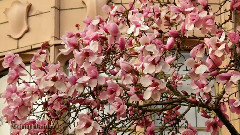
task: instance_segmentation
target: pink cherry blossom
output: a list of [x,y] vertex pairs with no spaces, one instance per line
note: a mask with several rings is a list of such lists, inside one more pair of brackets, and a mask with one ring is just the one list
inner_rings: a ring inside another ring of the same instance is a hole
[[209,119],[210,118],[211,118],[209,114],[208,116],[208,113],[206,111],[202,110],[199,112],[201,112],[201,116]]
[[206,84],[201,81],[200,81],[194,80],[196,81],[192,81],[191,84],[191,88],[195,90],[194,94],[195,92],[198,96],[200,93],[206,93],[211,92],[211,87],[210,86]]
[[64,45],[65,43],[65,49],[60,49],[61,52],[66,55],[68,54],[76,48],[78,44],[77,38],[75,37],[73,33],[69,32],[68,34],[67,32],[67,35],[62,37],[61,39],[62,39]]
[[120,61],[120,66],[121,70],[125,72],[126,73],[130,73],[132,70],[133,69],[131,65],[128,63],[124,61]]
[[237,44],[239,42],[240,38],[239,33],[232,32],[231,31],[228,35],[229,38],[232,43]]
[[[161,53],[155,44],[150,44],[150,45],[138,47],[134,48],[138,51],[144,51],[143,55],[139,55],[143,58],[139,57],[140,61],[142,61],[142,65],[140,65],[144,67],[143,72],[143,73],[147,74],[147,73],[151,74],[158,73],[162,71],[165,72],[169,72],[170,68],[170,66],[167,62],[162,59],[159,59],[162,57],[158,56],[162,54]],[[154,55],[149,55],[152,54]]]
[[200,4],[201,5],[204,7],[208,5],[208,0],[198,0],[198,1]]
[[204,17],[203,17],[202,21],[202,25],[201,29],[202,27],[201,31],[204,35],[205,34],[208,32],[212,32],[210,33],[215,34],[217,30],[217,28],[215,24],[215,17],[212,15],[208,15]]
[[154,129],[155,127],[154,123],[152,123],[151,126],[147,127],[146,132],[147,130],[146,135],[155,135]]
[[[75,25],[77,29],[76,33],[69,32],[62,36],[62,47],[58,59],[64,58],[69,59],[67,68],[62,71],[64,65],[50,57],[49,48],[49,43],[44,43],[34,55],[31,61],[31,71],[28,72],[18,54],[8,53],[3,60],[3,68],[10,68],[7,78],[8,86],[2,95],[7,104],[2,113],[7,122],[15,121],[19,124],[37,124],[42,125],[67,118],[66,124],[74,127],[70,134],[83,135],[110,134],[115,135],[127,124],[126,132],[130,131],[134,134],[136,128],[141,127],[143,134],[151,135],[155,134],[155,127],[158,122],[173,134],[193,135],[198,132],[186,120],[186,113],[182,112],[188,105],[186,112],[193,107],[200,107],[200,115],[206,119],[206,130],[214,135],[223,124],[220,120],[229,121],[226,105],[229,101],[230,112],[240,114],[240,100],[232,98],[232,86],[237,85],[240,79],[239,64],[240,49],[238,45],[240,37],[238,32],[231,32],[220,22],[214,22],[216,17],[228,12],[214,12],[212,7],[207,0],[178,0],[160,4],[150,0],[141,0],[139,1],[131,1],[128,5],[109,3],[102,8],[107,15],[103,17],[97,16],[92,18],[88,17],[83,23],[87,25],[82,29],[79,24]],[[49,121],[26,120],[31,116],[37,114],[36,106],[42,108],[41,116],[47,116]],[[182,51],[192,38],[196,38],[197,44],[191,42],[194,47],[190,52],[190,59]],[[13,134],[36,134],[46,130],[42,129],[36,130],[27,129],[14,132]],[[224,95],[214,93],[215,82],[221,86]],[[239,0],[233,0],[231,4],[231,10],[239,10]],[[224,24],[235,20],[230,15]],[[65,124],[61,124],[59,128],[66,130]],[[161,117],[156,121],[152,121],[155,116]],[[225,4],[224,2],[219,11],[224,10]],[[198,30],[203,35],[204,39],[199,37]],[[59,129],[54,129],[52,134],[56,134]],[[216,111],[220,111],[224,115],[219,115]],[[31,78],[25,79],[25,74]]]
[[35,70],[43,66],[45,66],[45,63],[43,62],[47,62],[50,60],[48,59],[50,55],[48,50],[44,49],[44,45],[42,45],[41,49],[36,52],[33,57],[31,61],[30,60],[31,64],[31,68]]
[[170,37],[174,37],[175,38],[179,37],[179,32],[176,30],[175,29],[171,29],[168,33]]
[[194,58],[203,58],[204,56],[205,49],[203,44],[200,44],[196,46],[190,51],[190,56]]
[[30,108],[26,106],[22,105],[20,106],[8,106],[4,108],[2,112],[4,117],[8,120],[6,121],[18,120],[22,120],[27,118],[27,116],[30,112]]
[[116,98],[116,102],[115,102],[112,104],[115,108],[116,114],[117,112],[117,120],[120,120],[120,118],[125,118],[126,117],[126,113],[127,105],[126,107],[124,100],[123,102],[120,98]]
[[99,124],[95,121],[92,120],[88,115],[84,114],[79,114],[78,116],[79,122],[77,126],[75,128],[75,134],[78,135],[84,135],[82,134],[91,135],[97,135],[97,133],[100,129],[100,128]]
[[6,68],[14,68],[19,65],[22,65],[23,64],[22,60],[19,56],[18,54],[14,54],[11,52],[9,52],[6,56],[5,54],[4,60],[2,64],[3,67]]
[[209,56],[206,60],[206,62],[208,65],[210,71],[217,67],[221,66],[222,62],[221,58],[218,57],[214,55],[209,55]]
[[142,36],[139,40],[140,44],[142,45],[146,45],[150,44],[150,40],[149,37],[145,36]]
[[60,111],[61,110],[66,106],[62,103],[63,101],[62,97],[65,95],[60,95],[54,94],[53,96],[52,94],[52,98],[48,101],[50,102],[48,102],[50,110],[51,109],[55,109],[53,110]]
[[140,126],[142,128],[151,126],[152,122],[150,117],[148,116],[144,117],[142,117],[138,122],[138,126]]
[[181,133],[181,135],[196,135],[197,131],[197,130],[192,127],[191,124],[188,124],[188,129],[183,130]]
[[230,9],[233,10],[238,10],[239,12],[240,8],[240,0],[231,0]]
[[211,120],[207,120],[205,123],[206,127],[206,131],[211,132],[211,135],[217,135],[218,131],[218,128],[220,128],[224,125],[223,124],[219,119],[218,121],[217,117],[214,117],[212,121]]
[[229,101],[230,111],[234,113],[240,114],[240,101],[237,99],[230,99]]
[[135,88],[131,88],[130,91],[126,92],[130,95],[131,95],[130,99],[133,101],[138,101],[143,100],[143,94],[137,94],[138,87],[137,89],[137,87]]
[[144,93],[144,97],[142,97],[146,100],[147,100],[151,98],[155,101],[159,101],[161,96],[161,92],[162,93],[166,91],[166,83],[158,80],[157,80],[154,82],[149,86],[150,85],[146,85],[144,86],[148,86],[148,87]]
[[88,54],[88,52],[82,51],[80,52],[76,50],[74,50],[73,53],[77,64],[79,64],[79,66],[83,66],[81,65],[85,62],[84,61]]
[[171,50],[173,48],[175,41],[176,40],[172,37],[171,37],[169,38],[168,39],[165,47],[167,50]]
[[115,36],[119,36],[120,32],[119,34],[119,29],[117,24],[115,23],[109,23],[108,25],[107,23],[108,29],[108,33],[109,31],[110,35]]
[[[167,62],[163,61],[158,61],[159,57],[153,57],[149,56],[151,57],[146,57],[144,61],[145,61],[144,65],[144,69],[143,71],[146,75],[147,73],[151,74],[158,73],[162,71],[164,72],[168,72],[170,70],[170,66]],[[149,63],[150,62],[152,63]]]
[[178,0],[179,4],[180,7],[184,9],[187,9],[193,6],[192,2],[190,1],[192,0]]
[[170,56],[169,56],[165,58],[165,61],[170,65],[175,61],[176,57]]
[[146,25],[144,25],[144,18],[142,14],[139,13],[134,16],[130,14],[129,16],[129,20],[130,20],[132,24],[131,25],[127,32],[129,34],[133,33],[134,31],[134,36],[138,36],[140,32],[140,30],[147,30],[150,28]]
[[231,73],[223,73],[221,74],[220,74],[216,77],[216,81],[220,83],[225,83],[230,80],[230,79],[232,75]]
[[198,27],[200,22],[201,24],[200,19],[200,17],[198,13],[191,12],[190,15],[189,13],[186,19],[186,29],[189,30],[193,30],[194,26],[196,26],[197,25]]
[[126,45],[126,41],[124,37],[120,37],[118,43],[119,41],[119,48],[122,50],[124,50]]
[[184,35],[186,34],[186,30],[185,23],[183,21],[180,26],[181,30],[181,34]]
[[117,97],[123,92],[123,89],[117,84],[113,82],[109,81],[108,83],[107,81],[107,91],[102,92],[100,95],[100,99],[103,100],[107,100],[107,98],[110,103],[112,103],[115,99]]
[[165,114],[164,121],[171,124],[177,123],[176,122],[176,120],[174,118],[178,117],[180,114],[178,110],[168,110],[163,113]]
[[11,100],[11,97],[13,93],[17,93],[17,89],[16,85],[8,85],[6,89],[2,94],[2,97],[6,99],[7,100]]
[[234,72],[230,73],[222,73],[218,75],[217,74],[216,81],[223,84],[226,84],[225,88],[227,92],[228,91],[230,90],[232,85],[235,84],[237,84],[240,79],[240,73],[238,72]]
[[200,64],[202,65],[197,66],[195,70],[195,73],[201,75],[210,69],[204,64]]
[[7,80],[8,84],[16,83],[19,77],[24,75],[26,75],[20,72],[22,71],[18,71],[22,69],[17,68],[19,69],[15,68],[17,69],[10,70],[8,74],[8,79]]
[[94,66],[88,66],[86,70],[87,71],[87,75],[91,78],[97,78],[98,76],[98,71],[96,67]]

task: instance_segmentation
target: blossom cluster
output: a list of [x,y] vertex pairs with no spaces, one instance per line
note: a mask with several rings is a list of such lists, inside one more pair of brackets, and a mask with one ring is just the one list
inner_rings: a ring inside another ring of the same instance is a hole
[[[230,112],[240,114],[240,101],[236,99],[224,100],[232,97],[225,98],[224,94],[231,95],[233,86],[237,84],[240,79],[239,65],[239,29],[235,32],[228,32],[215,22],[216,13],[211,10],[207,0],[179,0],[165,4],[151,0],[140,0],[136,2],[129,2],[129,9],[123,5],[106,5],[101,9],[108,14],[107,19],[100,16],[93,18],[87,18],[84,22],[86,26],[82,31],[69,32],[62,36],[63,49],[59,49],[63,55],[74,55],[69,61],[68,74],[61,71],[61,62],[53,63],[49,60],[49,43],[44,43],[31,60],[31,66],[32,72],[26,72],[25,66],[18,54],[9,53],[4,57],[3,68],[10,68],[7,81],[8,85],[3,95],[8,105],[2,112],[7,122],[16,121],[24,122],[34,111],[34,104],[41,100],[42,114],[54,121],[64,121],[61,128],[56,130],[62,133],[74,123],[75,127],[70,131],[76,135],[115,134],[122,132],[136,132],[139,127],[143,129],[146,135],[152,135],[157,133],[152,116],[157,115],[161,117],[162,124],[159,131],[168,131],[174,134],[193,135],[198,132],[185,120],[184,115],[190,110],[188,109],[182,114],[180,110],[183,106],[200,108],[201,116],[209,119],[206,123],[206,130],[213,135],[217,134],[217,130],[228,120],[226,104],[230,106]],[[188,33],[198,29],[204,36],[190,52],[190,58],[186,59],[181,53],[181,46],[185,45],[185,40],[192,36]],[[214,87],[210,82],[214,80],[215,84],[223,86],[223,92],[214,96]],[[232,0],[230,13],[239,9],[239,2]],[[188,78],[191,92],[182,89],[183,83]],[[32,77],[30,82],[25,81],[22,77],[28,74]],[[187,74],[180,73],[182,67],[189,69]],[[181,121],[186,124],[180,126]],[[178,61],[184,59],[183,63]]]

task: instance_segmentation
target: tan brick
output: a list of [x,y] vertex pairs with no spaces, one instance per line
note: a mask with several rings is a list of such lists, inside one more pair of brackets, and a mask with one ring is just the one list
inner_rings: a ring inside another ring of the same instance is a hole
[[42,42],[49,41],[52,35],[51,36],[53,29],[53,21],[54,21],[53,17],[51,13],[46,13],[44,14],[39,15],[31,17],[30,17],[28,21],[29,23],[29,32],[24,35],[19,41],[19,47],[22,47],[35,44]]
[[6,24],[0,24],[0,48],[1,52],[6,51],[13,49],[16,49],[17,47],[17,40],[15,40],[7,36],[9,29],[8,23],[4,23]]
[[195,29],[194,31],[194,35],[198,37],[204,37],[204,36],[201,32],[201,30]]
[[[16,53],[20,53],[32,50],[31,46],[25,46],[27,47],[17,48],[19,49],[14,49],[10,50],[11,52]],[[9,52],[7,51],[3,52],[0,52],[0,57],[3,57]]]
[[[32,6],[29,12],[29,16],[31,16],[45,12],[47,12],[51,10],[51,7],[54,7],[55,3],[54,4],[55,0],[19,0],[23,2],[27,1],[32,4]],[[4,1],[0,1],[0,23],[2,22],[6,22],[7,20],[7,19],[4,13],[2,12],[4,12],[6,8],[10,8],[12,3],[15,0],[2,0]]]
[[[214,5],[216,4],[212,5],[214,4],[210,5],[210,7],[209,8],[213,11],[211,12],[215,12],[214,13],[218,11],[220,6],[218,5]],[[219,11],[218,13],[220,13]]]
[[75,26],[75,24],[80,24],[80,29],[82,29],[86,26],[85,25],[82,21],[86,19],[86,15],[87,9],[85,8],[81,9],[69,10],[64,10],[60,12],[60,37],[64,34],[66,33],[64,32],[71,31],[76,32],[77,30]]
[[5,9],[10,7],[12,2],[15,0],[2,0],[4,1],[0,1],[0,23],[8,21],[7,20],[7,19],[4,13]]
[[59,40],[60,39],[59,35],[60,37],[60,10],[54,9],[53,8],[51,13],[52,15],[54,20],[53,25],[54,25],[54,29],[51,34],[53,36],[55,37],[52,37],[52,40]]
[[77,8],[82,7],[86,7],[86,5],[81,1],[83,0],[61,0],[60,3],[60,8],[62,9]]
[[134,1],[132,0],[112,0],[112,2],[117,3],[122,3],[120,2],[125,3],[129,3],[129,1]]
[[208,0],[209,3],[220,3],[220,0]]
[[[30,16],[44,12],[50,11],[51,9],[51,7],[55,6],[55,5],[54,1],[56,0],[27,0],[28,2],[32,4],[31,10],[30,10],[29,14]],[[27,1],[25,0],[20,0],[23,1]]]

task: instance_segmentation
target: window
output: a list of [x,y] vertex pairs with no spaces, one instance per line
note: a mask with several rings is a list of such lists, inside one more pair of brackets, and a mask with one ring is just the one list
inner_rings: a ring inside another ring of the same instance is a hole
[[[0,133],[6,135],[10,135],[10,126],[8,124],[3,121],[5,121],[3,116],[2,113],[3,108],[7,105],[3,102],[5,102],[5,99],[1,98],[0,99],[0,105],[1,103],[0,108]],[[7,76],[8,70],[3,70],[5,71],[0,72],[0,79],[1,85],[0,94],[2,94],[4,92],[7,85]]]
[[[200,135],[204,135],[209,134],[209,132],[205,132],[205,122],[209,119],[203,118],[199,112],[198,114],[198,107],[194,107],[196,108],[191,108],[185,116],[186,120],[194,127],[196,128],[198,132],[197,134]],[[190,89],[190,84],[191,80],[190,79],[188,80],[183,81],[183,83],[182,87],[177,88],[181,91],[182,90],[184,90],[188,92],[188,94],[193,93],[193,89],[191,87]],[[184,63],[185,60],[186,62],[186,59],[190,58],[190,53],[188,52],[182,52],[182,55],[186,58],[181,57],[179,60],[179,63]],[[185,65],[180,68],[179,73],[182,75],[187,75],[188,73],[188,69]],[[157,115],[155,113],[154,120],[155,118],[155,123],[154,123],[156,127],[157,127],[161,126],[160,121],[161,118]],[[187,108],[186,106],[182,106],[179,110],[180,113],[183,113]],[[214,81],[212,81],[210,85],[213,86],[212,89],[213,95],[215,95]],[[168,132],[166,132],[162,134],[166,135],[164,134],[168,135]]]

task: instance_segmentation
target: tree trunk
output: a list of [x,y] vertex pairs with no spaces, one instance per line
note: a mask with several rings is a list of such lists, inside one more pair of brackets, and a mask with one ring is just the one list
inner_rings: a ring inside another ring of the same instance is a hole
[[232,124],[224,115],[219,108],[218,109],[214,109],[214,111],[217,115],[219,118],[227,128],[231,134],[232,135],[240,135],[236,129]]

